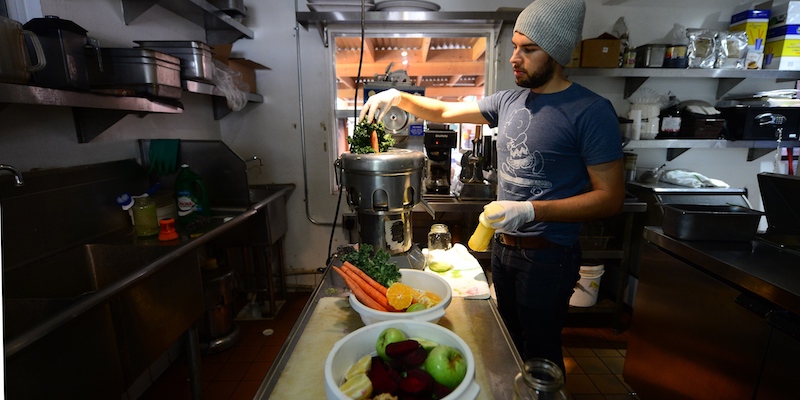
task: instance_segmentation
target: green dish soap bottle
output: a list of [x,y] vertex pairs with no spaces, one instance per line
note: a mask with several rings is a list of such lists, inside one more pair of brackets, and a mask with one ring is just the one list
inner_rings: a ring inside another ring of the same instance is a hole
[[210,206],[205,186],[202,177],[190,169],[188,164],[182,164],[179,172],[176,178],[174,188],[177,200],[177,206],[178,222],[181,224],[187,224],[193,222],[200,216],[206,216],[210,215]]

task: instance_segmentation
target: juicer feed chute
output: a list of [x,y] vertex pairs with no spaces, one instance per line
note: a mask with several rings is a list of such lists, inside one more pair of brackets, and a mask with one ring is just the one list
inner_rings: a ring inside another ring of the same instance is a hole
[[340,178],[341,188],[345,190],[348,204],[357,211],[360,242],[372,245],[374,249],[383,249],[393,256],[408,252],[412,247],[411,212],[415,205],[422,202],[423,185],[426,161],[423,152],[404,149],[391,149],[386,152],[374,154],[363,154],[343,153],[336,163],[337,173]]

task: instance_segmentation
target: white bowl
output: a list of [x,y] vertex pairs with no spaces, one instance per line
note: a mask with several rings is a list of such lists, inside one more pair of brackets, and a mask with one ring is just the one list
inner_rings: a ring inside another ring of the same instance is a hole
[[359,313],[364,324],[368,325],[382,321],[406,319],[436,323],[445,315],[445,310],[449,305],[452,299],[452,289],[446,280],[432,273],[411,269],[400,269],[401,277],[401,282],[415,289],[419,289],[429,291],[437,295],[441,298],[441,302],[434,306],[425,310],[410,312],[386,312],[373,309],[363,304],[351,293],[349,299],[352,308]]
[[348,369],[366,354],[376,355],[376,342],[381,332],[390,327],[396,328],[405,333],[407,337],[418,337],[430,340],[442,345],[447,345],[455,348],[467,359],[467,370],[464,380],[447,396],[441,400],[471,400],[476,398],[480,391],[480,387],[475,381],[475,362],[474,357],[466,342],[450,330],[430,322],[407,320],[385,321],[359,328],[335,343],[326,360],[324,373],[326,397],[330,400],[343,400],[350,399],[339,388]]

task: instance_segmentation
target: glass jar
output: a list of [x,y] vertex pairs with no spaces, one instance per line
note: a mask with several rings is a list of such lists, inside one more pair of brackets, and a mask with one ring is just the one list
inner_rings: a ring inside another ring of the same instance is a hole
[[132,208],[135,231],[137,236],[144,237],[153,236],[159,234],[159,226],[157,214],[157,207],[154,201],[148,197],[139,197],[134,199],[134,204]]
[[525,362],[523,369],[514,379],[514,399],[517,400],[567,400],[568,396],[564,387],[564,377],[562,372],[558,365],[549,360],[541,358],[534,358]]
[[452,246],[451,242],[452,238],[447,226],[443,224],[434,224],[431,229],[428,235],[428,243],[426,263],[428,268],[432,271],[442,273],[446,272],[453,268],[452,264],[447,258],[446,253]]
[[448,228],[445,224],[433,224],[428,235],[428,250],[447,250],[451,248],[452,244],[451,242],[452,238]]

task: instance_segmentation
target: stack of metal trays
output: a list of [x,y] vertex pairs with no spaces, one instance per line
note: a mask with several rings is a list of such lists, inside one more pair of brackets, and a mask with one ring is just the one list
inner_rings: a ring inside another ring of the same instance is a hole
[[214,68],[211,47],[203,42],[197,41],[133,41],[140,46],[138,47],[166,53],[179,58],[181,66],[181,78],[188,80],[196,80],[208,82],[212,82]]
[[180,75],[181,67],[179,58],[157,51],[138,48],[100,48],[102,66],[98,64],[98,57],[94,49],[88,48],[86,53],[90,87],[92,91],[122,95],[149,96],[176,99],[181,97],[182,90]]

